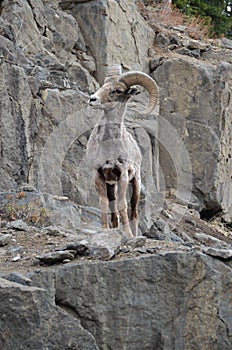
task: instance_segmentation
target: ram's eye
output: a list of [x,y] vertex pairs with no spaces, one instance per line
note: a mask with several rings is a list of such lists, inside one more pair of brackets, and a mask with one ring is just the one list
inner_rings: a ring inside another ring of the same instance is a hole
[[116,90],[112,90],[111,92],[112,96],[114,94],[122,94],[123,92],[123,91],[119,89],[114,89]]

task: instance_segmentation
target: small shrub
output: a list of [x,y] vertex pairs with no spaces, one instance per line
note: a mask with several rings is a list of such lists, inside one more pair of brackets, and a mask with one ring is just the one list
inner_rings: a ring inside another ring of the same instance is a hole
[[155,30],[159,24],[167,27],[171,27],[179,25],[182,25],[186,27],[185,32],[188,36],[194,39],[203,39],[207,38],[212,35],[211,27],[212,29],[211,20],[209,17],[202,18],[199,16],[189,16],[183,13],[173,5],[169,4],[162,3],[154,4],[154,1],[148,1],[144,3],[143,1],[137,1],[137,7],[140,12],[150,26]]
[[0,219],[7,221],[13,221],[21,219],[29,225],[40,227],[45,226],[49,223],[49,216],[46,210],[34,200],[26,202],[26,200],[22,201],[26,196],[24,192],[17,192],[19,193],[8,194],[1,200],[0,205]]

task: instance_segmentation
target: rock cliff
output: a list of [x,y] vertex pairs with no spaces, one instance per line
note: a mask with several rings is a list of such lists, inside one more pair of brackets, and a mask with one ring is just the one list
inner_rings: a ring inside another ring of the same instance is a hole
[[231,269],[222,262],[199,253],[173,252],[158,255],[108,262],[94,262],[69,265],[53,270],[34,273],[26,280],[14,273],[7,277],[12,281],[1,279],[1,334],[0,343],[2,349],[16,348],[20,349],[113,349],[117,350],[126,349],[136,350],[143,349],[175,350],[186,349],[231,349],[231,312],[232,278]]
[[[182,27],[160,26],[156,23],[151,27],[136,7],[136,1],[117,0],[81,1],[57,0],[3,0],[0,5],[0,249],[1,276],[0,281],[0,348],[4,350],[16,349],[51,350],[131,349],[182,350],[232,349],[232,291],[231,278],[232,238],[230,229],[232,212],[231,148],[232,98],[232,46],[229,40],[205,42],[191,39]],[[109,66],[114,63],[121,63],[124,70],[141,70],[151,75],[157,82],[160,92],[160,104],[153,114],[145,117],[140,114],[147,97],[143,91],[130,102],[126,118],[127,127],[139,143],[143,157],[140,214],[140,237],[128,241],[120,230],[102,232],[99,223],[98,202],[91,175],[85,161],[85,150],[87,139],[100,114],[87,106],[87,96],[101,84]],[[210,219],[219,214],[221,220],[207,224],[199,218]]]
[[[144,185],[152,194],[154,186],[159,191],[176,192],[205,216],[221,211],[225,214],[226,219],[230,221],[231,203],[231,146],[230,142],[231,106],[231,49],[217,49],[211,45],[201,44],[186,37],[173,29],[171,33],[153,31],[145,22],[136,9],[134,1],[99,1],[72,2],[66,1],[38,2],[21,0],[11,3],[4,0],[1,12],[1,191],[16,188],[23,183],[29,183],[42,192],[67,195],[78,204],[88,204],[89,192],[85,185],[85,180],[81,179],[80,161],[84,168],[84,151],[87,138],[98,116],[87,108],[85,96],[80,91],[88,93],[95,90],[104,77],[108,66],[116,62],[121,63],[124,69],[138,69],[152,74],[160,88],[160,118],[141,119],[138,113],[140,103],[131,103],[131,108],[128,114],[128,124],[141,144],[144,156],[145,169],[143,179]],[[167,121],[171,128],[167,132]],[[46,172],[48,162],[50,166]],[[186,182],[181,189],[182,182]]]

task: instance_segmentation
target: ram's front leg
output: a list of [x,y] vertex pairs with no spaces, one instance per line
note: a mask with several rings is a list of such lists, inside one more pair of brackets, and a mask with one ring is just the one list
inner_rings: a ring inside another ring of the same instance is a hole
[[107,195],[107,185],[103,177],[98,173],[97,172],[95,179],[95,183],[96,189],[99,195],[99,202],[101,214],[101,220],[102,228],[107,229],[109,229],[108,218],[108,213],[109,201]]
[[130,218],[131,224],[131,229],[134,236],[137,236],[138,234],[138,208],[140,196],[140,189],[141,185],[140,176],[135,176],[131,181],[132,187],[131,206]]
[[123,229],[125,232],[129,237],[133,237],[133,235],[131,231],[129,221],[127,207],[127,200],[126,195],[128,183],[128,177],[127,172],[118,182],[118,208],[120,215],[123,227]]
[[107,195],[109,202],[109,206],[111,214],[111,227],[114,228],[118,228],[119,224],[119,218],[117,204],[116,188],[116,184],[110,185],[111,184],[107,184]]

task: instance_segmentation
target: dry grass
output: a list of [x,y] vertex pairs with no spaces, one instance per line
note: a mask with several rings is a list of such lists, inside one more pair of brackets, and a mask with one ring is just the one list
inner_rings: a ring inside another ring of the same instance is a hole
[[0,203],[0,220],[7,221],[13,221],[21,219],[21,220],[25,221],[28,225],[32,225],[38,227],[42,227],[49,223],[49,217],[46,211],[43,207],[39,207],[36,201],[27,202],[29,203],[23,201],[25,194],[24,192],[17,192],[19,193],[6,194]]
[[206,39],[212,34],[210,31],[211,27],[210,23],[206,23],[206,20],[199,17],[193,16],[190,17],[180,12],[175,6],[167,4],[161,4],[154,5],[152,1],[147,1],[145,6],[142,1],[137,1],[137,7],[140,12],[150,26],[155,30],[157,29],[157,26],[161,25],[168,28],[180,25],[184,27],[185,34],[194,39],[199,40]]

